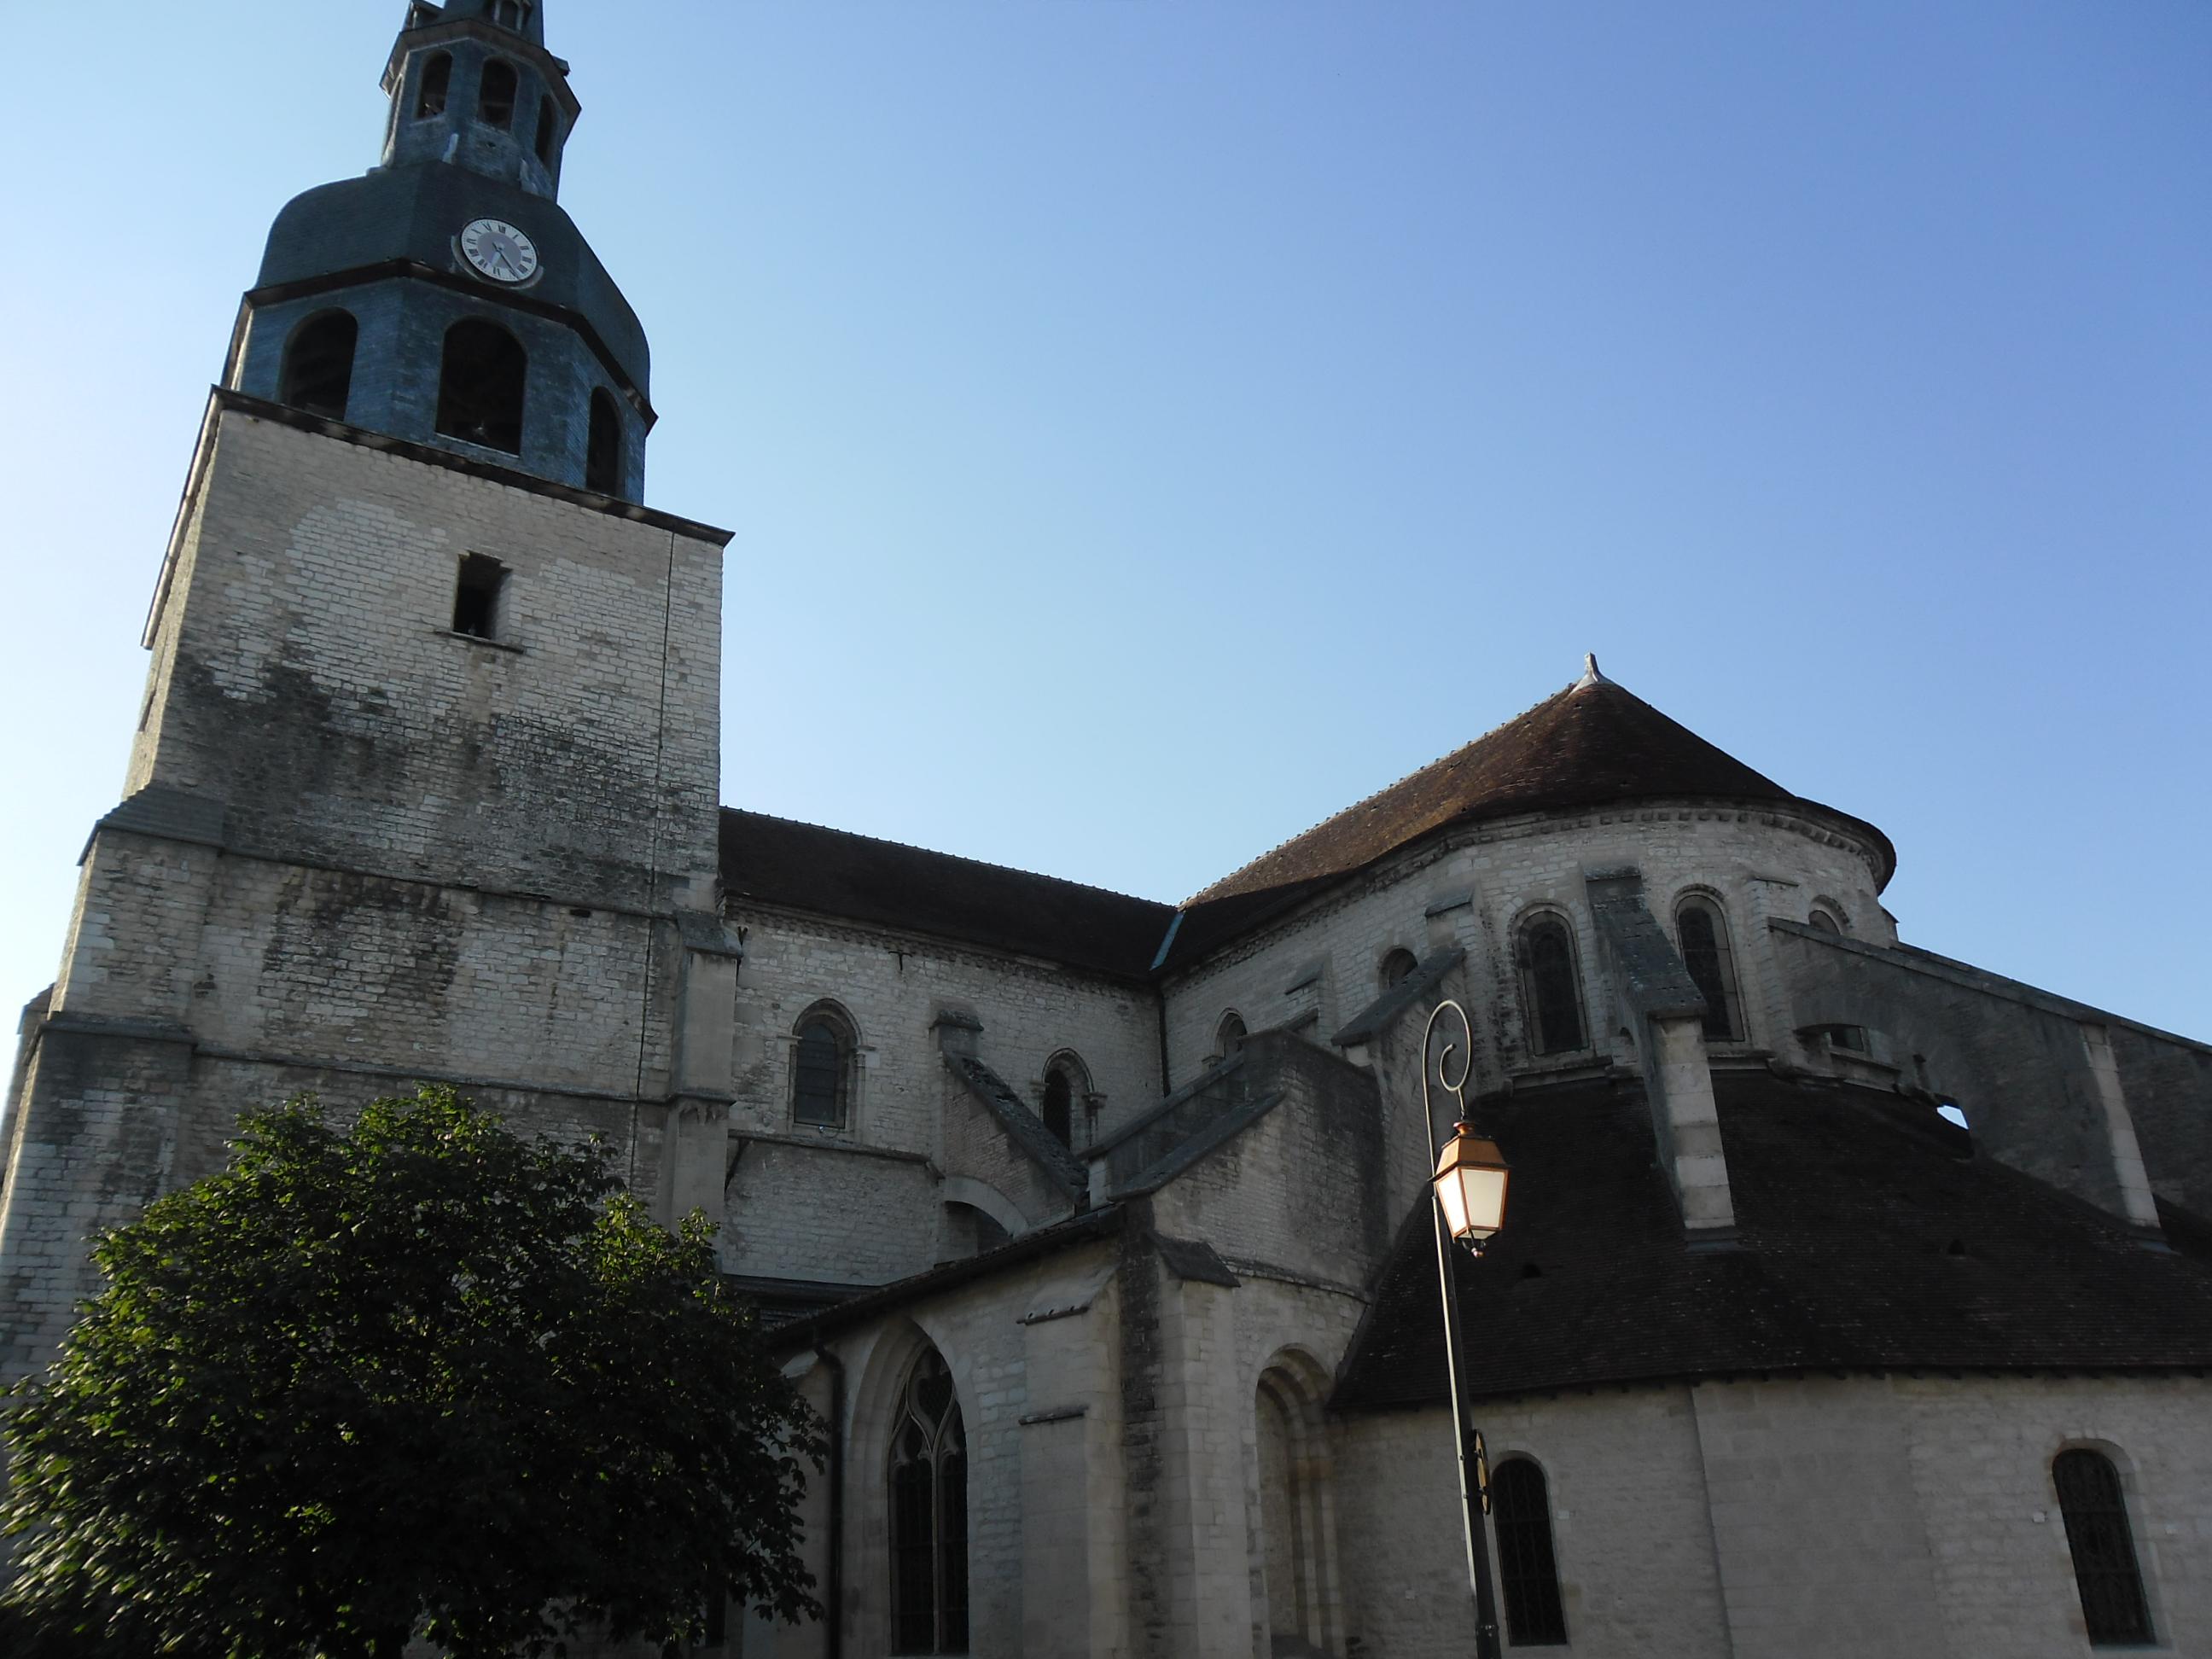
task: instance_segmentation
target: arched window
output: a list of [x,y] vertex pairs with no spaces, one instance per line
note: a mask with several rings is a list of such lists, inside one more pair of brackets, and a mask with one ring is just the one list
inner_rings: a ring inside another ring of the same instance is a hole
[[2142,1645],[2154,1641],[2147,1601],[2118,1474],[2110,1459],[2094,1450],[2076,1448],[2062,1452],[2053,1462],[2052,1471],[2090,1643],[2094,1645]]
[[550,95],[542,97],[538,110],[534,143],[535,152],[540,161],[550,168],[557,135],[556,105]]
[[1492,1473],[1491,1486],[1501,1579],[1509,1633],[1513,1646],[1565,1644],[1567,1638],[1551,1527],[1547,1484],[1540,1468],[1526,1458],[1503,1461]]
[[603,388],[595,389],[591,396],[586,459],[586,488],[603,495],[616,495],[621,492],[623,434],[622,421],[613,397]]
[[1809,924],[1816,929],[1831,934],[1842,935],[1846,931],[1838,915],[1826,906],[1816,906],[1809,912]]
[[1726,924],[1717,905],[1707,896],[1694,895],[1683,900],[1676,911],[1678,935],[1683,963],[1708,1006],[1703,1025],[1708,1039],[1724,1042],[1739,1040],[1743,1033],[1732,953]]
[[900,1397],[888,1474],[891,1556],[892,1653],[899,1655],[964,1654],[968,1650],[967,1477],[963,1423],[951,1375],[933,1349],[919,1358]]
[[495,58],[486,64],[482,77],[477,119],[493,127],[503,130],[511,129],[519,94],[519,75],[514,65]]
[[414,118],[423,119],[444,115],[447,107],[453,60],[449,53],[441,52],[431,55],[422,64]]
[[792,1066],[792,1111],[794,1123],[824,1127],[844,1127],[848,1121],[852,1076],[857,1049],[851,1026],[835,1009],[819,1006],[803,1016],[795,1028]]
[[1239,1014],[1232,1010],[1224,1014],[1217,1027],[1214,1046],[1215,1057],[1224,1060],[1232,1057],[1243,1049],[1248,1036],[1246,1024]]
[[446,335],[436,430],[441,434],[517,455],[521,453],[527,356],[520,343],[505,329],[487,320],[471,319],[455,324]]
[[1538,1054],[1571,1053],[1587,1046],[1580,985],[1572,940],[1564,920],[1555,914],[1539,915],[1524,925],[1520,936],[1519,962],[1532,1050]]
[[1394,988],[1411,975],[1418,969],[1419,960],[1411,951],[1401,948],[1391,950],[1383,958],[1379,971],[1381,988],[1386,992]]
[[492,0],[491,20],[496,25],[520,31],[527,21],[530,9],[528,0]]
[[1045,1082],[1041,1115],[1046,1127],[1063,1146],[1073,1147],[1073,1085],[1066,1071],[1056,1068],[1050,1073]]
[[358,324],[351,313],[331,310],[308,319],[295,329],[287,343],[281,371],[279,402],[295,408],[340,421],[345,418],[358,339]]

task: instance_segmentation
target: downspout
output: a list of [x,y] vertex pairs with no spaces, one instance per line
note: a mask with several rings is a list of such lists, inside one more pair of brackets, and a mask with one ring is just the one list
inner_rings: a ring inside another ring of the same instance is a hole
[[842,1558],[844,1510],[845,1411],[847,1370],[842,1359],[823,1344],[817,1343],[813,1352],[828,1370],[830,1377],[830,1438],[828,1456],[829,1504],[824,1595],[827,1642],[824,1659],[842,1659]]

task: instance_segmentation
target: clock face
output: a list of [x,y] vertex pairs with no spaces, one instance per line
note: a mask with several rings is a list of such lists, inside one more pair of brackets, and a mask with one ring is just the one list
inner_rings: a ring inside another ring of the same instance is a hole
[[537,246],[523,231],[503,222],[489,218],[476,220],[465,228],[458,240],[463,255],[477,272],[495,282],[508,285],[526,283],[538,272],[540,262]]

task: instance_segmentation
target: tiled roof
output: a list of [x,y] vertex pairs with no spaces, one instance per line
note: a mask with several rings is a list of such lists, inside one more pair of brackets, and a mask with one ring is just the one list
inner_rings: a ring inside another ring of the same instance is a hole
[[[1970,1143],[1925,1107],[1859,1090],[1809,1087],[1759,1074],[1715,1079],[1741,1243],[1735,1249],[1690,1249],[1655,1158],[1654,1137],[1640,1089],[1598,1083],[1502,1102],[1486,1115],[1514,1170],[1508,1224],[1480,1261],[1457,1253],[1476,1392],[1497,1395],[1657,1379],[1798,1370],[2191,1370],[2212,1367],[2212,1269],[2192,1254],[2148,1250],[2113,1218],[1986,1158],[1962,1157]],[[1434,1246],[1424,1209],[1407,1226],[1340,1382],[1337,1405],[1349,1408],[1440,1404],[1447,1398]]]
[[890,927],[1045,959],[1081,969],[1131,980],[1145,978],[1175,913],[1172,907],[1058,879],[753,812],[724,809],[720,822],[720,872],[726,891],[734,898]]
[[[1188,962],[1300,900],[1447,825],[1534,812],[1578,810],[1639,800],[1691,799],[1814,807],[1595,672],[1498,728],[1291,840],[1190,899],[1174,945],[1173,961]],[[1887,837],[1872,826],[1821,806],[1820,811],[1871,838],[1887,872],[1895,858]]]

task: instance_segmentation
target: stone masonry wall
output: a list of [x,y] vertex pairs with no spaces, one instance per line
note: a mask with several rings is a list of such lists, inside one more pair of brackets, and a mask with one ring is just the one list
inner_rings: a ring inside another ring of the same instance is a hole
[[[1582,884],[1584,869],[1631,864],[1641,869],[1648,903],[1672,935],[1674,905],[1692,890],[1717,895],[1729,924],[1750,1048],[1784,1049],[1790,1042],[1789,1012],[1765,939],[1770,915],[1802,921],[1816,902],[1841,911],[1855,935],[1889,943],[1895,934],[1876,897],[1869,855],[1840,835],[1831,820],[1773,811],[1730,810],[1687,803],[1480,825],[1387,861],[1364,880],[1231,946],[1176,978],[1166,988],[1170,1063],[1177,1082],[1195,1074],[1225,1010],[1236,1010],[1254,1031],[1287,1023],[1312,1005],[1306,981],[1316,959],[1325,964],[1316,1037],[1322,1042],[1381,994],[1380,964],[1394,948],[1422,955],[1439,944],[1459,943],[1469,952],[1464,973],[1478,1026],[1478,1090],[1498,1087],[1508,1072],[1590,1063],[1591,1054],[1556,1060],[1529,1058],[1510,940],[1520,919],[1540,905],[1558,908],[1572,922],[1590,1022],[1612,1006]],[[1634,1060],[1608,1031],[1595,1030],[1595,1057]]]
[[[2082,1659],[2090,1651],[2049,1468],[2069,1445],[2096,1446],[2120,1467],[2161,1652],[2212,1654],[2212,1399],[2201,1378],[1927,1377],[1717,1382],[1482,1403],[1478,1416],[1494,1461],[1531,1455],[1546,1472],[1571,1653],[1611,1659],[1807,1659],[1908,1653],[1918,1659]],[[1447,1413],[1436,1411],[1353,1417],[1336,1431],[1357,1655],[1425,1659],[1464,1653],[1471,1638]]]
[[[702,538],[236,411],[219,411],[154,629],[155,676],[128,786],[164,785],[225,803],[234,846],[291,859],[605,902],[647,903],[653,872],[703,905],[715,872],[721,547]],[[452,632],[459,561],[473,552],[507,567],[495,644]]]
[[[1076,1145],[1158,1101],[1157,1006],[1146,989],[1041,964],[1012,960],[922,937],[732,902],[726,914],[747,951],[738,988],[738,1057],[732,1121],[735,1134],[817,1146],[825,1154],[781,1153],[770,1163],[740,1162],[728,1217],[729,1267],[740,1273],[787,1273],[793,1253],[773,1237],[786,1222],[801,1228],[800,1255],[817,1265],[799,1276],[878,1281],[933,1266],[944,1233],[939,1183],[946,1175],[990,1180],[991,1171],[958,1167],[947,1146],[946,1109],[982,1111],[947,1072],[932,1022],[947,1006],[972,1012],[982,1023],[978,1054],[1034,1107],[1042,1102],[1048,1061],[1065,1049],[1075,1052],[1104,1102],[1095,1127],[1078,1108]],[[842,1130],[799,1126],[792,1121],[793,1030],[803,1013],[824,1000],[845,1011],[858,1030],[860,1048],[851,1114]],[[926,1161],[927,1178],[890,1174],[867,1159],[834,1156],[839,1147],[898,1154]],[[1042,1206],[1010,1191],[1007,1201],[1027,1213]]]

